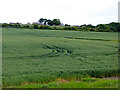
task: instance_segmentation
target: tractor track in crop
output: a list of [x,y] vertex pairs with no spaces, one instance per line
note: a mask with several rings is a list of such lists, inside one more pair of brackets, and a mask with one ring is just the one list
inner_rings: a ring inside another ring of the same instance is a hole
[[33,56],[35,55],[31,56],[27,56],[13,57],[9,57],[12,58],[42,58],[51,57],[64,56],[70,56],[73,52],[73,51],[63,47],[60,47],[52,45],[43,45],[42,48],[45,49],[50,49],[51,51],[51,52],[47,54],[39,55]]
[[120,41],[115,40],[111,40],[101,39],[89,38],[77,37],[65,37],[63,38],[74,39],[78,39],[85,40],[89,40],[102,41],[107,41],[116,42],[120,42]]

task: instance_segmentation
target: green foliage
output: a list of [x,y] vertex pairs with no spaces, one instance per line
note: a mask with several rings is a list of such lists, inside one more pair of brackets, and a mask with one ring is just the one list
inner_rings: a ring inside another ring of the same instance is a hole
[[82,80],[80,81],[87,82],[94,82],[98,80],[94,78],[86,77],[88,78],[82,78]]
[[[91,78],[87,79],[87,78],[83,78],[85,79],[81,81],[75,81],[61,82],[52,82],[45,84],[33,84],[27,85],[17,86],[17,88],[116,88],[117,90],[118,86],[118,80],[109,80],[105,79],[107,80],[103,79],[99,79],[93,78],[95,79]],[[91,81],[92,80],[92,82],[88,82]],[[87,83],[86,81],[87,80]]]
[[8,24],[7,23],[3,23],[2,26],[3,27],[8,27]]
[[47,24],[51,26],[53,25],[53,22],[51,20],[47,20]]
[[86,24],[79,26],[71,26],[67,24],[64,25],[66,26],[58,26],[62,24],[61,23],[59,19],[48,20],[46,19],[41,18],[39,21],[39,24],[35,24],[29,25],[27,24],[25,25],[17,23],[11,24],[4,23],[3,22],[2,27],[10,28],[8,27],[15,28],[21,28],[36,29],[43,29],[58,30],[65,30],[80,31],[88,31],[103,32],[119,32],[120,30],[120,23],[115,23],[113,22],[109,24],[100,24],[96,26],[92,26],[91,24],[86,25]]
[[[52,30],[48,30],[28,29],[6,28],[2,28],[3,38],[2,44],[3,44],[2,50],[3,64],[3,86],[6,87],[10,85],[20,85],[28,82],[33,83],[41,83],[53,81],[60,77],[66,79],[71,79],[69,80],[75,79],[80,80],[81,78],[89,76],[94,77],[104,77],[117,76],[118,74],[118,59],[117,55],[118,51],[118,34],[115,32],[90,32],[74,31]],[[39,26],[38,24],[38,28],[40,28]]]
[[120,23],[115,23],[113,22],[109,24],[100,24],[96,26],[96,31],[105,32],[119,32],[120,28]]
[[41,29],[50,29],[50,26],[44,25],[39,25],[38,28]]
[[60,25],[61,23],[59,19],[53,19],[52,21],[53,25]]
[[89,24],[87,25],[86,26],[86,27],[93,28],[94,28],[96,27],[90,24]]
[[37,24],[33,24],[34,29],[38,29],[38,25]]
[[46,19],[41,18],[37,21],[41,24],[47,25],[46,24],[47,19]]
[[41,18],[37,21],[42,25],[47,25],[47,24],[51,26],[54,25],[58,26],[58,25],[62,24],[61,23],[59,19],[52,19],[54,20],[47,19],[49,20]]
[[65,24],[65,26],[69,26],[71,25]]

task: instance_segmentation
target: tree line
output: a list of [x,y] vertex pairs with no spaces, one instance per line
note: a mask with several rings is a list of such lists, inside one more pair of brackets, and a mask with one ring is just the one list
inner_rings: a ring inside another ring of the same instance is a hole
[[38,20],[39,24],[43,25],[47,25],[51,26],[56,25],[54,26],[61,25],[61,23],[60,19],[53,19],[53,20],[41,18]]
[[6,23],[1,23],[0,26],[4,27],[5,28],[21,28],[36,29],[42,29],[57,30],[67,30],[82,31],[89,31],[104,32],[119,32],[120,30],[120,23],[114,22],[107,24],[99,24],[96,26],[94,26],[90,24],[86,25],[86,24],[78,26],[72,26],[67,24],[63,25],[59,19],[53,19],[53,20],[41,18],[38,20],[38,22],[30,24],[28,23],[29,24],[14,23],[8,23],[10,24]]

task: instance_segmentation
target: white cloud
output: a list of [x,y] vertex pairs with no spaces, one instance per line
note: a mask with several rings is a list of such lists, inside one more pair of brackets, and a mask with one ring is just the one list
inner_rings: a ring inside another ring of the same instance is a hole
[[95,25],[100,23],[104,23],[117,22],[117,18],[118,12],[117,14],[118,5],[117,7],[118,3],[119,0],[1,0],[0,11],[1,11],[0,18],[0,22],[23,22],[21,23],[33,22],[38,21],[39,18],[46,18],[50,19],[59,18],[63,23],[67,23],[73,25],[89,24],[93,24]]

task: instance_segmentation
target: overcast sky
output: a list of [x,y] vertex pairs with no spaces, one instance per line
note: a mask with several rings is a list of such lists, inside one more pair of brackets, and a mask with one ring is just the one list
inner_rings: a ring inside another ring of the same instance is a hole
[[1,0],[0,3],[0,12],[1,10],[0,17],[0,23],[2,23],[17,22],[24,23],[31,22],[29,23],[36,22],[41,18],[54,19],[54,18],[59,19],[60,19],[62,23],[66,24],[75,25],[90,24],[95,25],[100,24],[104,24],[112,22],[118,22],[118,1],[120,1],[120,0]]

